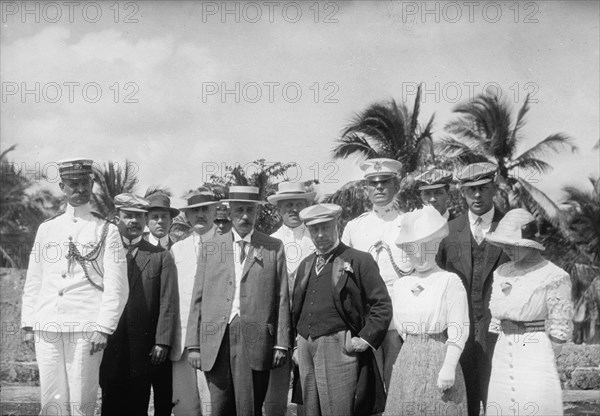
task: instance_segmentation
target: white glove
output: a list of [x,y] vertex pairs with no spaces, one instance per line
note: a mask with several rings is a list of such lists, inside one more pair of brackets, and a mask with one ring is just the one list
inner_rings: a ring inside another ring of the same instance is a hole
[[456,367],[462,352],[462,349],[454,343],[448,343],[447,346],[446,356],[442,367],[439,373],[437,383],[437,387],[442,391],[446,390],[450,388],[454,385],[455,381]]

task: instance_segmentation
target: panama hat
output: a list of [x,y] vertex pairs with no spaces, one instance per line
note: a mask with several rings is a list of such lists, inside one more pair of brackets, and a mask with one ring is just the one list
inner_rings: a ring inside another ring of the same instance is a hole
[[395,241],[395,245],[403,245],[440,239],[440,240],[449,234],[448,222],[433,206],[425,206],[424,208],[407,213],[402,216],[400,222],[398,235]]
[[266,204],[266,201],[261,201],[259,198],[259,188],[252,186],[231,186],[229,189],[229,198],[221,200],[224,202],[247,202],[261,204]]
[[492,244],[496,245],[501,244],[522,247],[533,248],[542,251],[546,250],[544,246],[536,241],[531,239],[538,233],[537,224],[533,215],[524,209],[520,208],[509,210],[500,221],[494,232],[487,234],[483,237]]
[[282,182],[278,184],[278,191],[274,195],[270,195],[267,199],[270,204],[276,205],[278,201],[296,199],[304,199],[309,203],[313,201],[316,194],[316,192],[306,192],[304,184],[301,182]]

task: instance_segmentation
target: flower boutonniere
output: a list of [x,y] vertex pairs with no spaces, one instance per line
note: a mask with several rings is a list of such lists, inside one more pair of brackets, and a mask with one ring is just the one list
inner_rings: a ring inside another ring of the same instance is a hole
[[504,282],[501,284],[501,288],[502,292],[506,295],[509,295],[511,291],[512,287],[512,285],[508,282]]
[[348,273],[354,273],[353,269],[350,263],[346,262],[344,262],[343,265],[343,270]]
[[262,256],[262,252],[260,248],[254,248],[253,253],[253,258],[258,261],[262,262],[263,258]]

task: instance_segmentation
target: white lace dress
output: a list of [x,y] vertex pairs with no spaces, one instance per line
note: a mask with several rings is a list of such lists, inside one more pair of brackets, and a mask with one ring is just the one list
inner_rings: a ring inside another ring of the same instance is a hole
[[[514,262],[504,263],[495,271],[490,306],[492,317],[490,331],[500,333],[494,352],[487,404],[487,415],[514,415],[525,414],[548,415],[563,415],[562,393],[553,350],[548,334],[555,338],[566,341],[571,335],[572,300],[570,275],[548,260],[524,270],[515,269]],[[505,320],[521,322],[545,321],[545,331],[518,333],[509,329]]]

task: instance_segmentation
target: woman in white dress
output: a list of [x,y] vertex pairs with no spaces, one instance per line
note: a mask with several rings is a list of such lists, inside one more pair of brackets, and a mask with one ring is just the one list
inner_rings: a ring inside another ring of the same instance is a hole
[[492,316],[490,332],[500,333],[494,352],[487,404],[488,416],[523,414],[550,415],[563,415],[562,393],[552,343],[563,343],[570,338],[572,331],[571,281],[569,275],[563,270],[542,257],[543,246],[532,239],[537,230],[534,217],[524,209],[513,209],[505,215],[494,232],[485,236],[489,242],[501,247],[512,260],[495,270],[490,305]]
[[395,326],[404,339],[404,344],[393,368],[385,411],[386,415],[422,414],[441,415],[467,415],[466,391],[462,372],[458,361],[469,334],[469,320],[467,294],[459,277],[438,267],[435,260],[440,241],[448,234],[447,222],[434,207],[428,207],[405,214],[402,218],[396,244],[402,248],[414,268],[414,272],[398,280],[393,287],[392,296]]

